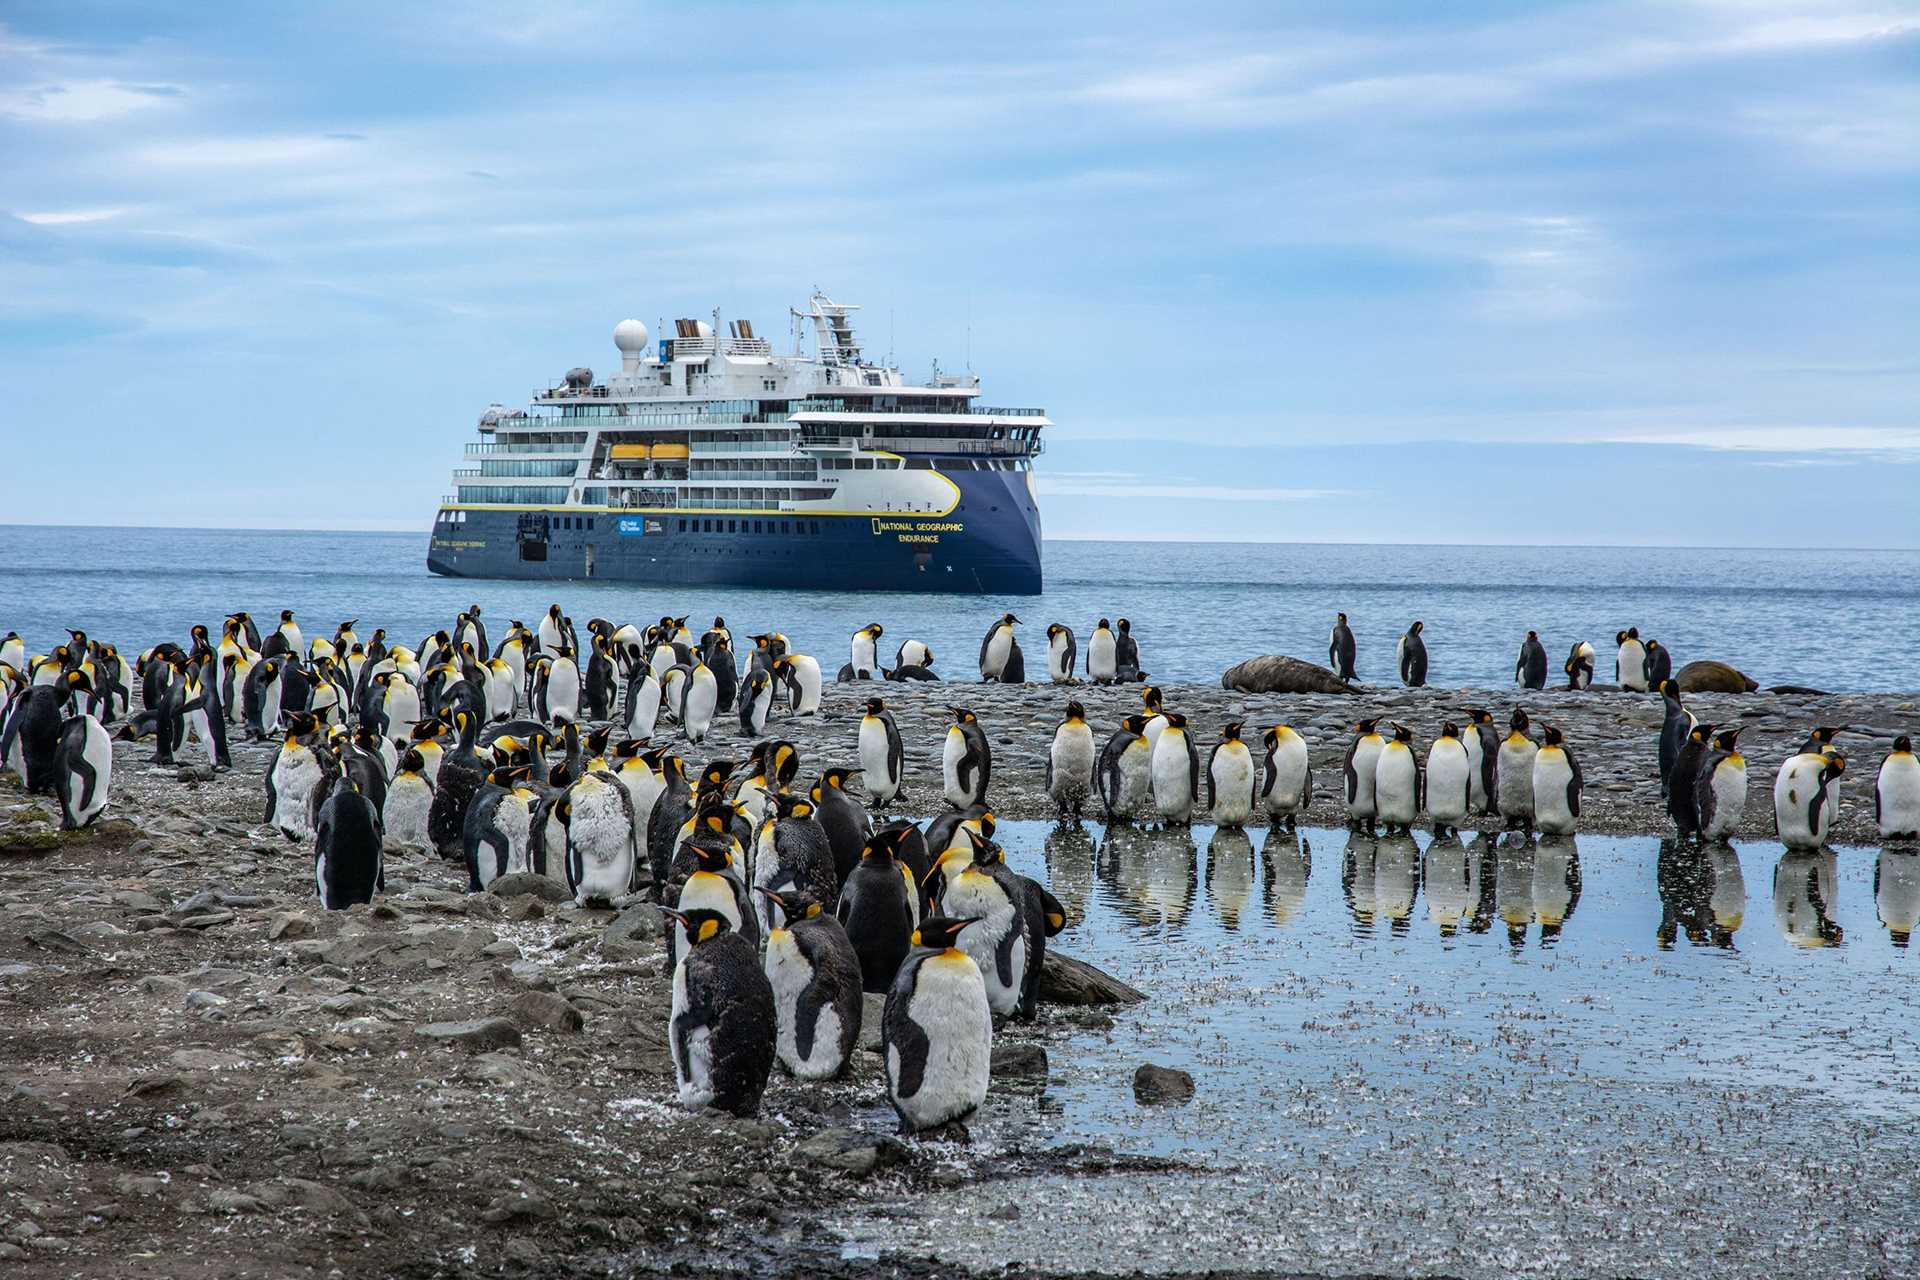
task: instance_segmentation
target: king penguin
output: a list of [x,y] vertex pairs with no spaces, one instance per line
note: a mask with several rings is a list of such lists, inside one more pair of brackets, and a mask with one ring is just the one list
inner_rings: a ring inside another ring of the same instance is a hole
[[1414,752],[1412,729],[1396,722],[1392,738],[1384,742],[1376,760],[1374,795],[1376,812],[1388,835],[1409,833],[1421,809],[1421,776],[1418,758]]
[[881,697],[868,698],[858,734],[858,754],[861,770],[861,781],[875,810],[879,811],[902,796],[904,781],[904,748],[897,722]]
[[1351,681],[1357,678],[1355,670],[1356,647],[1354,637],[1349,627],[1347,615],[1340,611],[1330,634],[1329,647],[1329,667],[1340,680]]
[[1399,640],[1398,653],[1400,677],[1406,686],[1414,688],[1422,687],[1426,684],[1428,663],[1427,653],[1422,636],[1424,623],[1416,620],[1410,626],[1408,632]]
[[1096,766],[1095,782],[1102,800],[1107,823],[1127,821],[1137,816],[1151,793],[1151,747],[1144,733],[1147,719],[1143,714],[1126,717],[1104,746]]
[[683,927],[691,943],[673,972],[669,1040],[681,1105],[691,1108],[712,1107],[741,1117],[756,1114],[774,1063],[778,1025],[774,992],[753,945],[732,928],[726,917],[710,910],[665,913]]
[[1499,812],[1507,828],[1531,832],[1534,826],[1535,802],[1533,791],[1533,766],[1538,747],[1529,736],[1529,718],[1523,709],[1515,709],[1510,719],[1510,728],[1498,751],[1497,778],[1497,796]]
[[863,849],[861,860],[843,886],[836,912],[857,956],[865,992],[887,992],[910,947],[910,937],[919,920],[919,887],[912,868],[897,856],[907,832],[919,833],[911,826],[891,825],[875,831]]
[[1568,681],[1567,688],[1574,691],[1588,689],[1592,684],[1595,668],[1595,651],[1590,643],[1583,640],[1573,645],[1564,666]]
[[1649,638],[1644,643],[1645,652],[1644,663],[1645,688],[1658,689],[1672,674],[1672,661],[1670,652],[1656,640]]
[[1188,729],[1186,716],[1171,712],[1166,718],[1167,723],[1153,749],[1151,764],[1152,788],[1155,808],[1165,823],[1188,823],[1198,800],[1198,753]]
[[1098,622],[1090,637],[1087,653],[1086,666],[1088,678],[1097,685],[1107,685],[1115,682],[1117,670],[1115,635],[1110,626],[1108,619],[1103,617]]
[[779,893],[763,890],[780,917],[768,933],[763,966],[773,994],[776,1016],[776,1058],[797,1079],[830,1080],[844,1073],[859,1040],[864,1006],[861,965],[844,927],[835,916],[825,913],[820,902],[800,889]]
[[331,793],[320,809],[315,832],[315,884],[325,910],[334,911],[371,901],[376,891],[384,890],[383,828],[378,811],[349,774],[335,781]]
[[952,807],[963,809],[984,800],[991,775],[992,754],[989,740],[972,711],[962,707],[952,707],[953,724],[949,728],[943,748],[943,796]]
[[1448,720],[1430,747],[1427,755],[1424,784],[1426,808],[1436,836],[1444,836],[1459,829],[1471,811],[1471,771],[1467,747],[1456,724]]
[[1095,751],[1092,731],[1085,718],[1085,708],[1078,700],[1068,700],[1062,721],[1056,728],[1050,748],[1046,773],[1047,794],[1055,802],[1060,819],[1078,822],[1081,818],[1085,802],[1092,788]]
[[1498,758],[1500,739],[1492,714],[1484,709],[1470,708],[1466,711],[1468,725],[1462,741],[1467,753],[1469,772],[1469,811],[1488,816],[1497,816]]
[[61,830],[76,830],[90,825],[107,805],[112,775],[112,745],[110,737],[97,719],[90,715],[80,714],[67,719],[62,726],[52,766],[54,789],[62,810]]
[[1671,799],[1675,763],[1695,723],[1694,717],[1683,706],[1680,689],[1677,683],[1669,679],[1658,686],[1664,701],[1664,717],[1659,743],[1659,758],[1662,799]]
[[1529,630],[1520,649],[1515,670],[1515,682],[1521,686],[1531,690],[1544,689],[1547,677],[1547,655],[1536,631]]
[[1690,716],[1686,734],[1674,756],[1666,788],[1667,807],[1680,837],[1686,841],[1699,837],[1701,827],[1698,784],[1716,725],[1693,722]]
[[[846,791],[846,784],[855,771],[840,767],[831,767],[821,771],[809,794],[818,821],[826,834],[834,868],[836,887],[844,882],[858,863],[873,826],[866,810]],[[827,905],[836,905],[830,898]]]
[[1820,850],[1826,843],[1838,807],[1831,802],[1846,767],[1845,758],[1830,750],[1821,754],[1804,752],[1787,759],[1777,775],[1773,796],[1778,837],[1790,851]]
[[1616,679],[1620,689],[1627,691],[1646,691],[1649,687],[1646,680],[1646,650],[1640,639],[1637,628],[1631,628],[1617,633]]
[[1747,764],[1738,749],[1737,740],[1743,729],[1736,727],[1720,732],[1715,738],[1714,749],[1701,765],[1695,784],[1700,834],[1708,843],[1728,843],[1737,830],[1744,813],[1748,791]]
[[1014,628],[1022,621],[1011,612],[1007,612],[989,628],[982,640],[979,656],[979,670],[983,681],[1018,682],[1011,679],[1010,670],[1014,663],[1018,645]]
[[1312,804],[1312,785],[1309,748],[1304,738],[1290,726],[1282,724],[1269,728],[1263,736],[1265,755],[1259,786],[1259,802],[1272,826],[1276,827],[1284,822],[1290,829],[1296,826],[1298,817]]
[[974,920],[934,917],[924,920],[912,935],[912,950],[898,971],[883,1008],[882,1044],[889,1096],[905,1132],[923,1130],[967,1118],[982,1104],[989,1088],[993,1025],[982,974],[976,961],[957,944]]
[[1065,624],[1053,623],[1047,627],[1048,649],[1047,668],[1050,682],[1057,684],[1076,684],[1077,642],[1073,630]]
[[1121,682],[1137,682],[1146,679],[1146,673],[1142,669],[1137,639],[1132,635],[1130,620],[1122,616],[1117,620],[1115,644],[1116,679]]
[[1207,766],[1208,809],[1217,827],[1242,829],[1253,818],[1257,775],[1252,753],[1241,737],[1243,724],[1237,721],[1223,725],[1220,741],[1210,753]]
[[1360,720],[1353,726],[1354,738],[1347,750],[1343,764],[1345,802],[1349,825],[1371,833],[1377,814],[1375,792],[1376,766],[1385,741],[1377,731],[1378,717]]
[[881,678],[877,644],[884,632],[882,624],[874,621],[853,634],[850,640],[850,658],[851,678],[857,680],[876,680]]
[[1543,731],[1543,741],[1534,754],[1531,785],[1535,824],[1539,831],[1548,836],[1571,836],[1577,829],[1583,785],[1583,778],[1577,759],[1558,728],[1548,724]]
[[1920,762],[1916,758],[1909,734],[1897,736],[1877,775],[1875,794],[1875,815],[1878,832],[1884,841],[1909,843],[1920,839]]

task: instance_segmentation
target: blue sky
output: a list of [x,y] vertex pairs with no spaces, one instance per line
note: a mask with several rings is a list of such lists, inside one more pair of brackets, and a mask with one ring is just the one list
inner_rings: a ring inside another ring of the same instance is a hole
[[0,11],[0,438],[0,521],[424,529],[481,407],[519,401],[573,364],[612,365],[612,323],[724,311],[776,336],[813,285],[861,305],[865,341],[912,372],[973,362],[993,403],[1044,405],[1057,422],[1041,472],[1049,534],[1380,541],[1920,545],[1920,5],[1706,0],[1589,4],[916,5],[157,5],[13,0]]

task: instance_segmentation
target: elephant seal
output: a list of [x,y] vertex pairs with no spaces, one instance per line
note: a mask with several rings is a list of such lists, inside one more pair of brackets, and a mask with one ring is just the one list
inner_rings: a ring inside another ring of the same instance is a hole
[[1327,668],[1288,656],[1268,655],[1247,660],[1226,671],[1221,680],[1222,688],[1245,693],[1354,693],[1358,691]]
[[1683,693],[1750,693],[1758,690],[1758,683],[1728,664],[1709,660],[1689,662],[1673,676]]

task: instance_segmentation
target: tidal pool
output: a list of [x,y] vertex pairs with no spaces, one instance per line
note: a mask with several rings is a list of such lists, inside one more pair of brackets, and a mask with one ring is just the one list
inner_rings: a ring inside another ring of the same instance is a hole
[[[1920,1269],[1920,1085],[1909,936],[1920,913],[1920,851],[1852,849],[1800,855],[1759,843],[1703,851],[1647,838],[1511,839],[1372,838],[1319,828],[1295,834],[1076,828],[1017,822],[1000,828],[1012,864],[1045,881],[1070,910],[1070,927],[1054,944],[1142,988],[1150,1002],[1119,1014],[1111,1030],[1056,1039],[1042,1114],[990,1102],[973,1129],[988,1151],[1083,1143],[1181,1159],[1194,1172],[1007,1179],[868,1211],[837,1222],[848,1254],[927,1253],[961,1265],[1175,1271],[1230,1267],[1323,1273],[1620,1275],[1911,1274]],[[1187,1069],[1198,1090],[1185,1106],[1137,1105],[1131,1074],[1144,1061]]]

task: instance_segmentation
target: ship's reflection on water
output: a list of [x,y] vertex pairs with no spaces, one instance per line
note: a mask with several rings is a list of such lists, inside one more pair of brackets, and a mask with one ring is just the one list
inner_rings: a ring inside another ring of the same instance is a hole
[[[1014,860],[1038,839],[1047,880],[1076,926],[1098,911],[1096,901],[1147,936],[1177,935],[1198,929],[1239,936],[1259,927],[1279,931],[1339,929],[1353,938],[1433,939],[1445,947],[1483,936],[1504,941],[1508,948],[1554,950],[1575,932],[1590,875],[1605,889],[1609,919],[1640,917],[1638,935],[1665,952],[1686,946],[1736,952],[1752,940],[1748,909],[1753,883],[1770,884],[1776,940],[1794,949],[1835,948],[1852,940],[1838,905],[1846,894],[1842,863],[1871,859],[1870,883],[1861,885],[1859,900],[1891,947],[1905,949],[1920,920],[1920,849],[1791,852],[1757,843],[1735,847],[1629,837],[1525,836],[1519,833],[1385,834],[1319,829],[1249,831],[1208,827],[1090,826],[1011,823],[1000,829]],[[1337,852],[1338,912],[1315,912],[1314,845]],[[1595,845],[1606,850],[1598,864],[1582,856]]]

